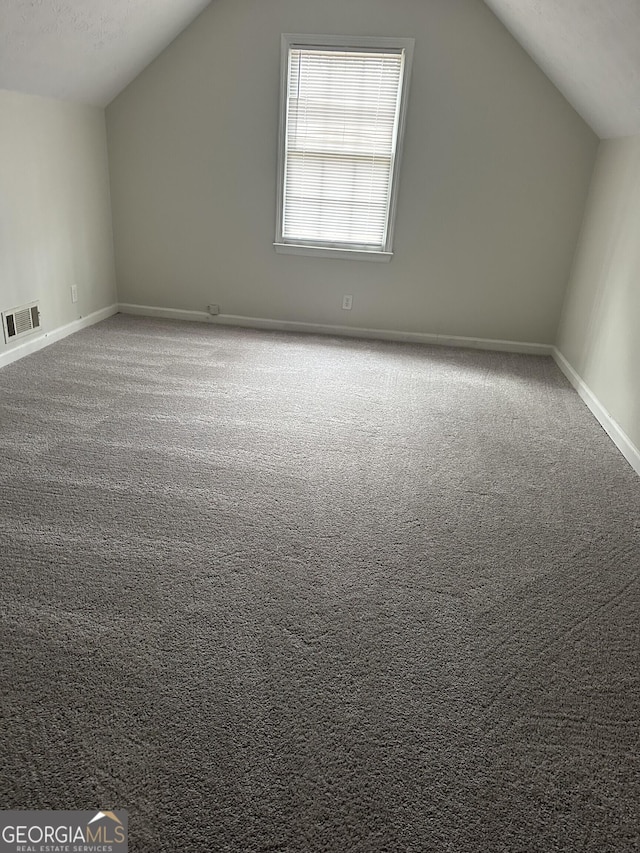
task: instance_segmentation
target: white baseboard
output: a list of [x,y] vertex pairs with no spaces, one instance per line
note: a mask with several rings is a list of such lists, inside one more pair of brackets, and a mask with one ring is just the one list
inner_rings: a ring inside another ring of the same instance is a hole
[[120,312],[136,315],[205,322],[212,324],[244,327],[277,331],[287,331],[415,343],[511,352],[540,355],[552,355],[553,346],[544,344],[435,334],[334,325],[251,317],[227,314],[211,315],[203,311],[191,311],[121,303],[118,307]]
[[552,354],[555,362],[616,446],[635,471],[640,475],[640,451],[634,444],[621,427],[605,408],[592,391],[559,350],[554,346]]
[[139,316],[153,317],[200,322],[209,322],[216,319],[204,311],[187,310],[123,303],[118,303],[118,311],[121,313]]
[[46,347],[72,334],[118,313],[118,307],[116,303],[57,328],[33,337],[12,349],[0,354],[0,368]]

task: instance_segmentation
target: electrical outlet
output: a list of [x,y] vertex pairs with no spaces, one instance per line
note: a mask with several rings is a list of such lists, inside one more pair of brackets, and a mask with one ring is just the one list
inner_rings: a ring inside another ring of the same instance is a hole
[[209,305],[208,306],[208,311],[210,315],[214,316],[219,314],[220,312],[219,305],[217,304],[211,304]]
[[71,285],[70,289],[71,293],[71,299],[72,303],[77,303],[78,299],[78,290],[77,285],[73,284],[75,285]]
[[353,299],[352,295],[343,295],[342,310],[352,310],[352,305]]

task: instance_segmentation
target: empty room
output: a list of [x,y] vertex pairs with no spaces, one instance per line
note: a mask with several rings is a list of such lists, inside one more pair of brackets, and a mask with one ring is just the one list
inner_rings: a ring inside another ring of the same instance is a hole
[[632,853],[640,841],[640,0],[2,0],[0,27],[0,853]]

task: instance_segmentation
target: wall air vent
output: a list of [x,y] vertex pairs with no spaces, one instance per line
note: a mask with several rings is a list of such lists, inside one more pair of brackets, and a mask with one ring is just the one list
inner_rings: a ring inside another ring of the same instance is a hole
[[40,328],[40,317],[39,304],[34,302],[2,313],[2,318],[5,342],[8,343],[18,338],[36,331]]

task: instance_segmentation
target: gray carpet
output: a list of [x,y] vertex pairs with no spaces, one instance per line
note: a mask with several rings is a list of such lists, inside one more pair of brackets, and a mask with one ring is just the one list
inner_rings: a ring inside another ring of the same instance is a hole
[[117,316],[0,371],[0,510],[2,686],[0,808],[125,808],[134,853],[316,853],[474,853],[638,850],[640,791],[640,481],[548,358],[251,331]]

